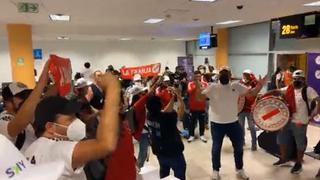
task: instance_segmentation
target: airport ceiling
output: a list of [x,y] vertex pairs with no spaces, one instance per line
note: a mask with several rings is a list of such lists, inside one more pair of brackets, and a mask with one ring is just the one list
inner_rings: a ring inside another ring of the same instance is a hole
[[[189,0],[21,0],[0,0],[0,38],[6,38],[6,24],[11,23],[16,23],[31,24],[33,28],[33,38],[41,40],[54,40],[59,36],[63,35],[75,40],[114,40],[125,38],[140,40],[148,40],[154,38],[158,40],[182,40],[195,39],[200,31],[210,31],[210,26],[214,25],[214,28],[225,27],[230,27],[266,21],[274,18],[306,12],[319,10],[319,7],[306,7],[302,5],[316,0],[217,0],[211,3],[205,2],[193,2]],[[19,13],[17,7],[17,2],[30,2],[39,4],[39,13]],[[71,22],[54,22],[50,20],[49,14],[67,14],[71,16]],[[144,21],[150,18],[162,18],[166,20],[157,24],[145,24]],[[229,21],[230,20],[241,20],[241,22],[227,25],[215,25],[219,22]],[[236,7],[240,5],[244,5],[241,11]]]

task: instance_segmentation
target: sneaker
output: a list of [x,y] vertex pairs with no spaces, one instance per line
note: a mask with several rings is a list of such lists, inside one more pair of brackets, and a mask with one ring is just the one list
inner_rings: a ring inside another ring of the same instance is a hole
[[248,177],[243,169],[239,170],[237,170],[237,177],[240,179],[245,180],[249,180],[249,177]]
[[212,180],[220,180],[220,178],[219,171],[213,170],[212,176]]
[[277,166],[290,166],[290,162],[288,160],[284,160],[280,159],[272,165]]
[[302,172],[302,164],[300,163],[295,163],[294,167],[291,169],[291,173],[294,174],[300,174],[298,173]]
[[194,139],[194,136],[190,136],[188,140],[189,143],[193,141],[194,141],[195,137]]
[[207,143],[207,139],[203,136],[200,136],[200,140],[204,142],[205,143]]

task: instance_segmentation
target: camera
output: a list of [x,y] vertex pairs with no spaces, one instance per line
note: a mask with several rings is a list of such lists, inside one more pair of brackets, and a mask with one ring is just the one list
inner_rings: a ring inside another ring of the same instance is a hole
[[244,6],[243,5],[239,5],[235,7],[239,10],[243,9]]

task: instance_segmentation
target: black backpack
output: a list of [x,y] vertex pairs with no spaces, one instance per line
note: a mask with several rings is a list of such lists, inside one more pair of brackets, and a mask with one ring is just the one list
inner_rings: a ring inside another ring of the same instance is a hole
[[306,103],[308,111],[308,115],[309,117],[315,108],[316,106],[316,101],[312,101],[310,105],[309,103],[307,94],[307,90],[308,86],[305,86],[302,90],[302,97],[303,99]]

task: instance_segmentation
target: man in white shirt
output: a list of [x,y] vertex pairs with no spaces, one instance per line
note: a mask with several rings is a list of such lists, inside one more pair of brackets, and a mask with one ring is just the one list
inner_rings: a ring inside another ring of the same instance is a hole
[[[106,73],[106,74],[98,77],[96,83],[105,91],[105,103],[100,115],[100,120],[97,131],[96,139],[85,140],[81,141],[85,136],[86,128],[84,123],[75,116],[80,110],[80,105],[75,101],[70,101],[62,97],[54,96],[43,99],[37,106],[36,110],[25,112],[25,115],[35,114],[35,121],[34,123],[36,135],[39,139],[29,146],[25,153],[25,155],[32,164],[42,164],[50,162],[54,160],[63,160],[65,167],[59,180],[82,180],[86,179],[83,168],[84,165],[90,161],[104,158],[112,153],[116,148],[118,140],[120,119],[119,115],[120,111],[120,83],[117,77],[112,75],[111,73]],[[33,104],[31,101],[22,105],[27,107]]]
[[237,113],[238,115],[238,103],[237,103],[239,95],[248,96],[253,96],[257,94],[262,88],[266,81],[266,76],[262,79],[260,78],[256,87],[252,89],[250,89],[242,85],[238,82],[231,82],[231,70],[227,67],[222,67],[219,73],[219,79],[220,83],[212,84],[207,88],[201,91],[199,81],[197,84],[197,90],[198,98],[203,99],[209,98],[209,119],[211,122],[211,131],[213,144],[212,149],[212,155],[213,175],[212,179],[216,180],[220,179],[219,172],[221,165],[220,161],[221,153],[221,149],[224,137],[226,135],[231,139],[234,150],[234,154],[237,173],[237,176],[242,179],[248,180],[249,178],[245,173],[243,169],[243,143],[244,141],[243,132],[238,120]]
[[[306,135],[307,131],[307,128],[311,114],[311,107],[312,102],[320,101],[319,95],[317,93],[312,87],[307,87],[304,72],[301,70],[296,70],[293,74],[293,84],[279,90],[284,95],[288,105],[291,114],[289,123],[280,131],[277,138],[277,142],[280,146],[281,158],[273,165],[277,166],[281,166],[288,163],[287,156],[287,145],[290,141],[292,136],[294,137],[297,147],[297,158],[296,162],[294,166],[291,170],[291,173],[295,174],[299,174],[302,170],[302,162],[303,158],[307,145],[307,139]],[[318,108],[318,113],[320,113],[320,108]],[[270,93],[276,92],[275,90]]]

